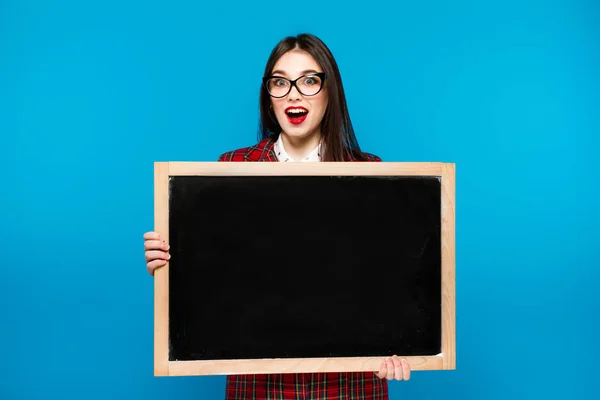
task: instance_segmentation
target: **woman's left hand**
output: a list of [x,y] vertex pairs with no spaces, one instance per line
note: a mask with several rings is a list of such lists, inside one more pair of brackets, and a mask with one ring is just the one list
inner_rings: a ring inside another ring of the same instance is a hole
[[409,380],[411,371],[408,361],[404,359],[400,360],[395,354],[394,356],[385,360],[382,364],[379,371],[375,375],[381,379],[394,380]]

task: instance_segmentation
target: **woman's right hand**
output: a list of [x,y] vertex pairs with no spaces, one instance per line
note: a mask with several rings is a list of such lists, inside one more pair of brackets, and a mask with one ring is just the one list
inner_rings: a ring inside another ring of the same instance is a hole
[[170,258],[170,254],[168,254],[169,246],[161,235],[155,232],[148,232],[144,234],[144,241],[145,257],[147,264],[148,273],[153,276],[155,269],[165,265]]

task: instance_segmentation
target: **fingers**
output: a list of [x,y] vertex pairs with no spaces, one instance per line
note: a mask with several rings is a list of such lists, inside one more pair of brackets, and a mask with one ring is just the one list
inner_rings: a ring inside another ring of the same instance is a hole
[[167,249],[163,248],[164,250],[168,249],[168,246],[164,237],[162,237],[159,233],[155,232],[147,232],[143,235],[144,239],[145,245],[149,245],[153,247],[154,248],[158,248],[158,244],[162,244],[163,247],[167,245]]
[[411,371],[409,363],[405,358],[401,360],[398,356],[394,355],[393,357],[389,357],[381,364],[380,369],[376,374],[377,377],[381,379],[394,380],[409,380]]
[[156,268],[161,267],[165,265],[167,261],[158,259],[159,260],[154,260],[148,263],[147,266],[148,271],[150,275],[154,276],[154,272]]
[[154,276],[154,271],[156,268],[164,266],[171,257],[168,253],[160,251],[150,251],[146,253],[147,269],[150,275]]
[[161,235],[156,232],[148,232],[144,233],[144,240],[162,240]]
[[410,379],[410,375],[411,371],[410,366],[407,360],[406,359],[402,359],[402,363],[403,379],[407,381]]
[[148,262],[159,259],[164,260],[169,260],[172,256],[168,253],[163,251],[157,250],[153,250],[151,251],[146,251],[145,254],[145,258],[147,262]]
[[394,364],[391,358],[389,358],[386,360],[387,366],[386,364],[387,370],[386,380],[390,380],[394,379],[394,375],[395,371]]
[[381,364],[379,372],[376,373],[376,376],[380,379],[384,379],[387,375],[387,364],[385,361]]
[[162,236],[155,232],[146,232],[144,235],[144,241],[145,257],[147,264],[147,269],[150,275],[154,276],[154,270],[159,267],[164,266],[171,257],[168,251],[170,247]]
[[146,240],[144,243],[144,247],[146,251],[151,250],[162,250],[166,252],[170,249],[170,247],[166,242],[157,240]]
[[397,380],[401,380],[403,379],[402,366],[399,358],[395,355],[392,357],[392,361],[394,366],[394,376],[393,378]]

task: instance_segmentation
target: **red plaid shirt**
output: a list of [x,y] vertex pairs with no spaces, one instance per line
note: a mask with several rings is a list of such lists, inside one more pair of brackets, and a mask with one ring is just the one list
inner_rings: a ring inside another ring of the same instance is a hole
[[[258,143],[252,146],[227,152],[219,156],[218,161],[247,162],[279,162],[274,150],[274,141],[270,138],[267,139],[264,139]],[[367,161],[382,161],[379,157],[375,155],[362,152]]]
[[[266,374],[252,375],[231,375],[227,377],[226,390],[226,400],[236,400],[245,399],[249,400],[262,399],[285,400],[312,400],[323,399],[334,400],[351,399],[374,400],[388,400],[388,389],[387,380],[378,378],[374,372],[344,372],[342,373]],[[273,148],[274,141],[270,139],[265,139],[254,145],[221,154],[218,161],[229,162],[277,162],[278,160]],[[368,153],[364,153],[368,161],[382,161],[379,157]]]

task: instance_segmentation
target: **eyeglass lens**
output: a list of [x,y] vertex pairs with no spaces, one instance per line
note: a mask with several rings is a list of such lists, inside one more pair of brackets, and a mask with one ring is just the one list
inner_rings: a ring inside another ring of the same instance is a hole
[[[296,86],[300,93],[307,96],[315,95],[321,89],[322,81],[320,77],[315,75],[310,75],[299,78],[296,82]],[[291,89],[291,82],[284,78],[275,77],[270,79],[266,82],[266,87],[271,95],[277,97],[282,97],[288,94]]]

